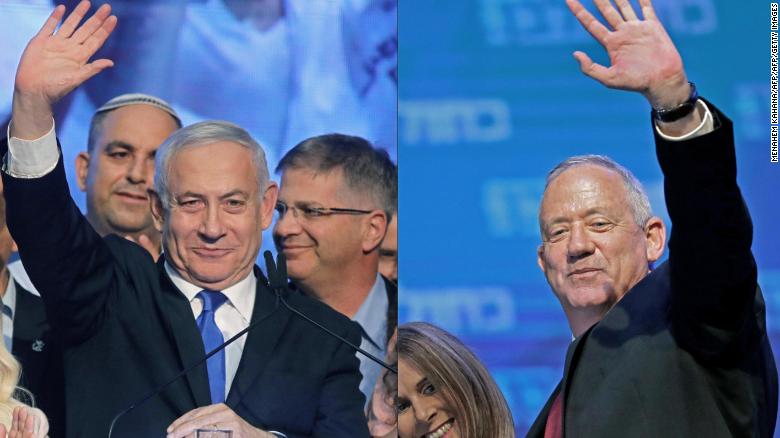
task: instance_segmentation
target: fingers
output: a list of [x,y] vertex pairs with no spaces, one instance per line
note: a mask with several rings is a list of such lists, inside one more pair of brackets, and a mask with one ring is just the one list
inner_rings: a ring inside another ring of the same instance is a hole
[[72,35],[76,28],[90,8],[90,3],[87,1],[81,1],[64,21],[56,35],[59,39],[64,39],[68,38]]
[[167,438],[185,438],[199,429],[211,429],[217,427],[229,428],[228,423],[232,424],[235,420],[236,415],[225,405],[220,403],[196,409],[187,413],[172,423],[166,431],[168,433]]
[[64,15],[65,9],[65,5],[58,5],[52,12],[36,36],[51,36]]
[[586,75],[598,81],[607,86],[611,86],[610,75],[610,70],[602,65],[593,62],[589,56],[579,50],[573,53],[575,58],[579,62],[582,72]]
[[106,40],[114,30],[117,24],[117,17],[112,15],[107,18],[102,22],[101,26],[85,38],[83,45],[88,53],[88,57],[90,57],[102,47]]
[[600,43],[604,46],[605,40],[609,33],[609,30],[603,25],[580,4],[578,0],[566,0],[567,5],[571,11],[584,28]]
[[110,4],[103,4],[88,20],[73,33],[72,37],[77,43],[82,43],[103,25],[104,21],[109,17],[111,10]]
[[92,62],[81,67],[79,71],[79,85],[85,82],[105,69],[111,67],[114,65],[113,61],[106,59],[99,59]]
[[594,4],[595,4],[602,15],[611,26],[614,30],[622,23],[624,22],[623,18],[618,11],[614,8],[609,0],[594,0]]
[[619,9],[625,21],[637,21],[638,18],[631,5],[629,0],[614,0]]
[[658,20],[653,7],[651,0],[638,0],[642,11],[643,18],[646,20],[653,20],[657,21]]

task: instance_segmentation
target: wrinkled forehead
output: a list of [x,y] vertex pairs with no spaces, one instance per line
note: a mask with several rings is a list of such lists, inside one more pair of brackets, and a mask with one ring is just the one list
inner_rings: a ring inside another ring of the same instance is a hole
[[539,215],[540,223],[543,224],[558,217],[580,216],[585,215],[595,210],[602,210],[616,214],[627,212],[629,207],[627,187],[621,175],[615,171],[600,166],[589,164],[584,164],[569,168],[555,178],[548,184],[541,201]]
[[187,145],[173,152],[169,160],[166,171],[171,191],[181,192],[186,191],[204,192],[240,189],[253,191],[258,190],[258,177],[251,150],[237,143],[228,141],[217,141],[208,143],[202,143]]

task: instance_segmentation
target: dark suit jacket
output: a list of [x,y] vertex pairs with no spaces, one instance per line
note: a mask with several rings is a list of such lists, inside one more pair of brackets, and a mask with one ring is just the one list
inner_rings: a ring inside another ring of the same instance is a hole
[[[64,437],[65,428],[64,423],[64,378],[61,339],[47,321],[43,300],[25,289],[15,281],[16,293],[12,354],[20,362],[22,371],[19,385],[33,393],[35,405],[47,415],[50,426],[49,437],[54,438]],[[24,396],[20,395],[20,399],[24,401]]]
[[[205,356],[204,348],[188,300],[170,281],[161,262],[155,264],[143,248],[114,235],[101,239],[83,217],[69,195],[61,159],[53,171],[41,178],[17,179],[3,173],[9,225],[28,273],[43,297],[53,326],[64,335],[68,437],[106,437],[111,419],[117,412]],[[260,270],[255,268],[258,283],[252,321],[264,321],[249,334],[226,403],[247,422],[266,430],[278,430],[291,437],[368,437],[366,421],[362,413],[364,398],[357,388],[361,378],[354,350],[278,305]],[[166,427],[175,419],[194,408],[211,404],[205,365],[199,367],[121,419],[115,428],[113,437],[164,437]],[[322,303],[291,293],[286,300],[294,307],[353,342],[360,343],[359,327]]]
[[555,397],[563,390],[564,434],[571,437],[772,437],[777,411],[777,372],[766,333],[763,297],[757,286],[757,271],[751,252],[752,224],[736,183],[736,165],[731,122],[710,105],[716,118],[716,131],[684,142],[668,142],[656,134],[657,155],[665,177],[665,196],[673,227],[669,244],[669,260],[639,282],[592,328],[573,342],[568,349],[563,378],[529,432],[528,437],[543,437],[548,413]]

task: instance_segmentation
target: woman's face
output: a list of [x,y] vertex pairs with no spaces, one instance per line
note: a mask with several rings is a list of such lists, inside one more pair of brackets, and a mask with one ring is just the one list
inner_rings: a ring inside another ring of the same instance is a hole
[[440,392],[440,388],[436,388],[429,380],[403,359],[398,361],[399,380],[397,408],[398,412],[398,428],[400,438],[460,438],[456,421],[454,409],[445,402]]

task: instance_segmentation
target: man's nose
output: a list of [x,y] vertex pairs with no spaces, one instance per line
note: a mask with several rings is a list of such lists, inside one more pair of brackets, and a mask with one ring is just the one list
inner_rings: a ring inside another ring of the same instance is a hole
[[222,221],[221,213],[218,205],[210,204],[205,210],[202,222],[200,226],[199,233],[205,240],[213,242],[224,236],[225,232],[225,227]]
[[150,180],[154,169],[153,164],[148,163],[145,159],[138,157],[134,157],[131,161],[127,170],[127,174],[126,176],[129,182],[136,184],[144,183]]
[[569,258],[575,259],[592,254],[595,250],[595,245],[584,225],[573,225],[571,229],[567,244],[567,254]]
[[275,236],[284,237],[300,233],[302,228],[294,208],[288,208],[283,214],[276,212],[276,222],[274,226],[273,233]]

